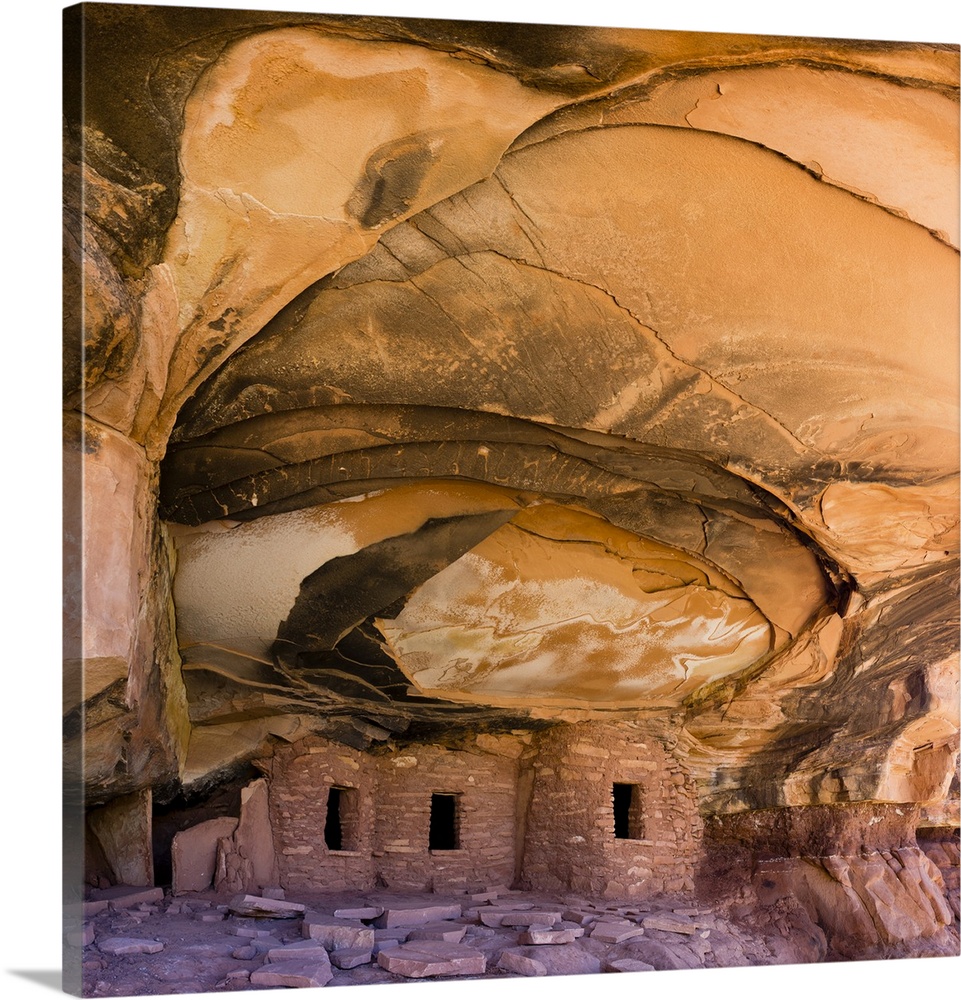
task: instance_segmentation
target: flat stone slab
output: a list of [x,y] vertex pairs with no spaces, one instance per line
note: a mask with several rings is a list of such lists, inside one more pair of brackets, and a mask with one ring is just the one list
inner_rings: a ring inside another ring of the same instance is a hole
[[164,943],[155,940],[124,937],[114,937],[101,940],[97,944],[98,949],[105,953],[118,956],[144,954],[155,954],[161,952],[164,948]]
[[498,961],[498,968],[524,976],[547,976],[547,968],[543,963],[520,952],[505,948]]
[[644,928],[633,925],[597,923],[590,934],[590,939],[608,943],[620,943],[644,935]]
[[428,940],[443,941],[457,943],[463,939],[467,929],[466,925],[445,921],[431,923],[410,929],[407,937],[407,941]]
[[270,948],[266,953],[266,962],[271,963],[277,963],[294,960],[323,962],[328,956],[327,950],[319,943],[313,940],[305,940]]
[[323,987],[334,977],[329,960],[324,961],[308,960],[293,960],[265,965],[250,974],[250,984],[258,986],[281,986],[297,988],[314,987]]
[[250,895],[237,895],[231,899],[228,905],[229,911],[235,915],[262,918],[286,919],[299,917],[305,913],[306,907],[302,904]]
[[[544,920],[544,910],[532,911],[529,906],[525,909],[515,906],[505,906],[499,905],[495,906],[472,908],[465,913],[465,917],[475,920],[479,920],[483,925],[490,927],[502,927],[504,918],[519,915],[536,912],[539,918],[531,921],[522,921],[520,925],[527,925],[531,923],[549,926],[555,922],[554,920]],[[560,917],[559,913],[551,913],[552,916]]]
[[533,910],[529,911],[521,911],[504,914],[501,918],[501,926],[508,927],[551,926],[561,920],[562,916],[560,911]]
[[466,945],[444,942],[423,941],[414,943],[405,943],[396,948],[380,951],[377,957],[378,964],[389,972],[409,978],[420,978],[442,975],[480,975],[486,971],[486,958],[483,953]]
[[667,915],[657,915],[644,918],[643,927],[650,930],[657,930],[690,935],[696,934],[698,927],[691,922]]
[[340,918],[363,920],[372,920],[380,916],[385,912],[383,906],[366,906],[364,907],[342,908],[334,910],[334,916]]
[[304,937],[316,940],[328,951],[351,949],[361,949],[372,950],[375,939],[375,931],[358,920],[334,917],[309,911],[305,916],[302,930]]
[[456,919],[462,917],[462,908],[459,904],[411,907],[386,907],[381,915],[377,916],[374,923],[377,928],[410,927],[423,925],[438,921]]
[[577,929],[578,933],[571,929],[553,929],[529,928],[519,935],[519,943],[523,945],[548,945],[565,944],[573,942],[577,936],[582,936],[584,932],[582,928]]
[[376,943],[393,940],[400,944],[406,941],[411,928],[405,928],[396,927],[392,928],[376,928],[374,931],[374,939]]
[[195,825],[174,835],[171,846],[172,880],[172,891],[174,895],[192,891],[202,891],[212,886],[216,867],[218,845],[221,839],[230,837],[237,828],[239,819],[231,817],[217,817]]
[[367,964],[372,961],[372,951],[369,949],[343,949],[330,952],[329,958],[332,965],[343,970],[354,968],[358,966]]
[[622,958],[610,961],[605,964],[605,968],[609,971],[624,973],[656,971],[654,966],[638,960],[627,958]]

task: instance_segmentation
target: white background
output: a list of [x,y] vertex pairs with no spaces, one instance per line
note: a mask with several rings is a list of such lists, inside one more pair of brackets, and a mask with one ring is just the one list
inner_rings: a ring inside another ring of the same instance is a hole
[[[60,342],[60,4],[46,0],[15,0],[3,8],[3,226],[0,237],[4,302],[0,316],[4,363],[2,479],[3,631],[0,703],[3,707],[3,770],[0,858],[0,996],[12,999],[55,996],[60,959],[60,719],[59,576],[60,526],[59,474]],[[953,2],[815,0],[793,3],[693,0],[657,5],[598,0],[462,0],[458,4],[424,0],[368,0],[364,2],[196,2],[192,5],[677,29],[961,43],[961,27]],[[648,975],[433,983],[387,987],[352,987],[345,1000],[476,1000],[494,993],[505,998],[573,997],[594,991],[614,1000],[642,995],[647,999],[702,994],[723,998],[760,993],[781,999],[859,995],[875,998],[956,996],[961,959],[942,959],[663,973]]]

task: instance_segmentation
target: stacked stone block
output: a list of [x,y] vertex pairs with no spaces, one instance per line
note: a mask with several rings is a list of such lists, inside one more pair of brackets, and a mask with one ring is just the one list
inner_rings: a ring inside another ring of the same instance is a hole
[[[556,891],[567,889],[610,898],[643,898],[662,892],[693,891],[693,876],[702,837],[694,783],[668,751],[655,731],[634,723],[609,724],[585,723],[554,728],[541,735],[521,766],[533,768],[534,778],[528,817],[522,881],[529,888]],[[633,784],[640,801],[631,808],[639,814],[640,838],[620,839],[614,837],[613,784]]]
[[[416,746],[401,754],[377,759],[377,821],[375,843],[375,866],[382,881],[390,888],[450,891],[478,884],[500,884],[513,881],[517,775],[516,761],[486,753],[455,752],[436,746]],[[436,792],[456,795],[458,846],[455,850],[429,851],[429,835],[431,794]]]
[[[271,815],[282,885],[287,889],[323,889],[336,890],[371,887],[374,879],[372,864],[372,835],[374,824],[375,769],[369,756],[352,748],[330,742],[318,737],[311,737],[278,752],[271,762]],[[347,850],[334,851],[327,848],[324,837],[328,797],[331,787],[354,789],[351,839],[345,843]]]
[[[691,892],[702,832],[694,785],[653,728],[636,723],[578,723],[518,737],[479,737],[466,749],[454,750],[435,745],[411,745],[392,753],[368,754],[312,736],[278,753],[270,764],[271,812],[282,886],[289,889],[367,889],[377,886],[406,891],[465,891],[480,885],[511,884],[519,880],[526,888],[549,891],[571,890],[609,898],[644,898],[660,893]],[[325,843],[324,830],[329,790],[333,787],[351,789],[350,841],[346,850],[330,850]],[[430,849],[431,795],[436,793],[455,797],[457,841],[453,849]],[[629,837],[614,837],[613,784],[634,785]]]

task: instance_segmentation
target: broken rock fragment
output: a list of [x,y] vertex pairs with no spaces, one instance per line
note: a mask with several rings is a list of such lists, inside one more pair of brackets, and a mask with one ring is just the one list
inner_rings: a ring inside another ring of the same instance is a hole
[[630,972],[637,972],[656,971],[653,966],[635,959],[625,958],[611,960],[605,964],[605,971],[625,973]]
[[112,937],[98,942],[98,948],[104,953],[118,956],[144,954],[153,954],[158,953],[164,949],[164,945],[160,941],[146,939],[123,937]]
[[336,967],[345,970],[370,963],[372,959],[372,953],[371,949],[355,948],[353,949],[343,949],[332,951],[329,957],[331,964]]
[[296,959],[303,961],[322,961],[328,957],[327,951],[320,943],[313,940],[303,940],[279,947],[271,947],[266,954],[266,960],[271,963],[278,963]]
[[579,928],[575,930],[570,928],[560,929],[548,929],[532,927],[519,935],[519,943],[523,945],[551,945],[571,943],[578,937],[583,935],[583,929]]
[[532,958],[517,950],[506,949],[502,952],[497,966],[506,971],[525,976],[547,976],[547,969],[545,965],[537,960]]
[[233,897],[228,905],[231,913],[238,916],[245,916],[249,917],[283,919],[299,917],[305,913],[305,905],[250,895],[238,895]]
[[218,842],[222,838],[231,836],[237,828],[238,820],[231,817],[219,817],[198,824],[174,834],[171,850],[173,877],[172,892],[176,895],[184,892],[205,890],[212,885],[216,867]]
[[396,949],[382,950],[378,955],[378,964],[389,972],[411,978],[420,978],[442,975],[480,975],[486,971],[486,958],[483,953],[466,945],[445,942],[423,941],[399,945]]
[[458,904],[415,907],[388,907],[374,922],[376,928],[410,927],[428,924],[437,921],[458,919],[462,914],[462,907]]
[[643,920],[643,928],[650,930],[657,930],[690,935],[695,934],[698,928],[695,924],[680,918],[662,914],[648,917]]
[[590,934],[591,939],[607,943],[619,943],[644,935],[644,928],[634,925],[607,923],[597,923]]
[[372,920],[382,915],[385,909],[380,906],[365,906],[363,907],[353,907],[334,909],[334,916],[340,918],[362,920]]
[[463,939],[467,929],[466,925],[444,921],[432,923],[413,928],[407,936],[407,941],[433,940],[457,943]]
[[507,913],[501,916],[500,925],[507,927],[551,926],[561,920],[561,913],[557,911],[533,910],[532,911]]
[[291,960],[279,963],[270,963],[251,973],[250,983],[257,986],[282,986],[299,988],[324,986],[332,979],[333,973],[329,962],[326,958],[322,960]]
[[303,929],[304,936],[316,941],[329,951],[358,948],[372,951],[375,938],[374,930],[357,921],[327,916],[309,911],[304,918]]

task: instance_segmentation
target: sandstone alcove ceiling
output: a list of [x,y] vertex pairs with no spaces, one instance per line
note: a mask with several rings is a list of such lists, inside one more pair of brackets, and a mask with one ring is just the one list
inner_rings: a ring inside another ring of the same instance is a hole
[[[169,859],[175,823],[238,820],[217,856],[231,888],[426,885],[495,880],[629,898],[674,891],[805,910],[834,958],[855,949],[943,948],[957,928],[917,831],[945,844],[958,824],[958,48],[946,46],[89,5],[89,58],[131,99],[119,109],[99,82],[82,112],[67,102],[67,282],[83,288],[84,370],[65,370],[67,479],[86,499],[67,541],[83,596],[68,631],[64,718],[69,748],[85,747],[73,791],[87,809],[90,878],[153,880],[153,854]],[[489,781],[501,840],[470,840],[445,876],[413,842],[400,802],[427,781],[451,811]],[[873,884],[867,853],[913,850],[900,893],[930,900],[908,932],[862,891],[873,916],[829,916],[836,885]],[[255,872],[239,832],[256,807],[278,852]],[[324,816],[295,812],[302,780],[344,828],[323,844]],[[730,884],[735,854],[746,871],[778,862],[772,883]],[[133,11],[142,12],[136,51],[112,66]],[[593,802],[585,827],[552,828],[552,809],[578,816]],[[620,832],[664,821],[654,840]],[[125,849],[113,827],[140,831]]]

